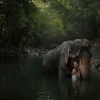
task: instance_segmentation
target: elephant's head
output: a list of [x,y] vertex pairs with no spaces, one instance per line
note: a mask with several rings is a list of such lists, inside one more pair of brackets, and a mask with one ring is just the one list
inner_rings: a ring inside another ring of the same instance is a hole
[[75,61],[77,61],[80,73],[81,78],[84,79],[88,79],[89,78],[90,70],[90,62],[91,56],[89,48],[90,48],[90,42],[86,39],[77,39],[73,41],[71,41],[69,48],[68,52],[69,50],[69,54],[67,55],[69,55],[68,59],[71,59],[67,62],[69,63],[70,60],[70,64],[74,62]]

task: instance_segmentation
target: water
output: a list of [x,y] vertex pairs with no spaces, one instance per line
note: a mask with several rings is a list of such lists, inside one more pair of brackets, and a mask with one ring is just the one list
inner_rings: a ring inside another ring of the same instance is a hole
[[24,57],[26,58],[22,58],[17,61],[13,61],[13,60],[0,63],[0,100],[99,100],[100,96],[100,78],[99,74],[93,74],[91,79],[89,80],[91,81],[84,81],[73,83],[71,79],[69,78],[62,80],[61,80],[56,76],[52,77],[48,76],[43,76],[41,72],[42,61],[41,58]]

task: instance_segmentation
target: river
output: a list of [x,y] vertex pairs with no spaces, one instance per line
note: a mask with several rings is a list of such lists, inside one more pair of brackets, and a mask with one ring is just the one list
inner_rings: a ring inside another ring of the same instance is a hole
[[0,100],[99,100],[100,98],[100,76],[97,77],[99,78],[95,78],[95,75],[92,75],[92,78],[88,81],[80,81],[74,84],[70,78],[67,78],[63,80],[58,80],[60,79],[56,76],[52,77],[48,76],[43,76],[41,72],[42,65],[42,61],[41,57],[23,57],[18,60],[11,60],[7,61],[3,60],[2,61],[0,64]]

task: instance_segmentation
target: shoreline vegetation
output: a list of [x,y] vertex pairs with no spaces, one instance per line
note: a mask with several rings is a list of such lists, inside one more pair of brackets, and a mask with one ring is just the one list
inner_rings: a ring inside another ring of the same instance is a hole
[[[0,48],[0,57],[9,57],[7,58],[12,57],[18,57],[27,55],[36,56],[42,55],[49,51],[50,50],[58,46],[57,44],[53,44],[53,45],[46,47],[42,46],[44,45],[36,47],[29,46],[25,46],[22,50],[21,52],[18,48]],[[95,42],[91,41],[91,46],[92,54],[93,54],[97,52],[99,48],[97,47],[100,47],[100,43],[99,42]]]

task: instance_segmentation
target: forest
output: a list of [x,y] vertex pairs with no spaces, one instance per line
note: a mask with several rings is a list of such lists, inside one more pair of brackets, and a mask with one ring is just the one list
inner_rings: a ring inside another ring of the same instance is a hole
[[72,40],[78,38],[85,38],[90,40],[91,41],[96,41],[100,42],[99,40],[100,36],[100,1],[98,0],[0,0],[0,56],[11,56],[9,55],[17,56],[21,54],[24,50],[25,45],[26,46],[35,47],[40,48],[38,47],[46,48],[50,48],[51,45],[59,44],[67,40]]

